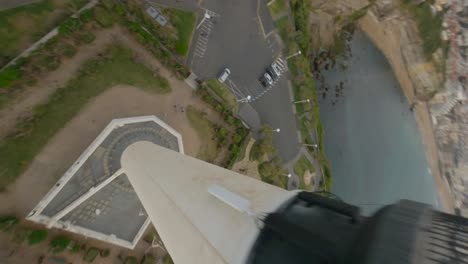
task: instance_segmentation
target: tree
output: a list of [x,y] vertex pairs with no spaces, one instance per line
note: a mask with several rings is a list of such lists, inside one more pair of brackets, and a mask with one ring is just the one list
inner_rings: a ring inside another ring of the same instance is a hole
[[59,253],[64,251],[70,243],[70,239],[66,238],[68,237],[62,236],[61,235],[56,237],[50,242],[50,247],[53,252],[55,253]]
[[48,233],[47,230],[34,230],[29,234],[28,239],[29,246],[30,245],[34,245],[39,243],[43,241],[47,238]]

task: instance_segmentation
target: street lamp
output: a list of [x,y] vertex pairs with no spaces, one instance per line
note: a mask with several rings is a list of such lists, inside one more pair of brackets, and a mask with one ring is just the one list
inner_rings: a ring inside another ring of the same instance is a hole
[[274,129],[273,131],[279,133],[280,132],[280,128],[276,128],[278,129]]
[[292,102],[296,104],[303,103],[310,103],[311,100],[309,99],[304,99],[306,100],[303,100]]
[[289,178],[291,178],[292,174],[290,173],[286,174],[281,174],[288,177]]
[[197,26],[196,29],[198,29],[203,23],[206,19],[210,19],[212,17],[208,14],[209,13],[205,11],[204,17],[203,18]]
[[237,102],[246,103],[250,102],[252,98],[249,94],[248,96],[247,96],[244,98],[237,100]]
[[314,148],[318,148],[318,144],[303,144],[303,146],[314,147]]
[[299,51],[287,57],[286,56],[286,60],[299,55],[301,54],[301,53],[300,49]]

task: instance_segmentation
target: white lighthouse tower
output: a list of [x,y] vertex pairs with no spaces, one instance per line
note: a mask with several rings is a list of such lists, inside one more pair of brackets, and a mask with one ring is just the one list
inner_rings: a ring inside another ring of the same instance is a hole
[[245,263],[248,254],[260,232],[259,223],[254,220],[256,216],[274,211],[291,197],[296,194],[262,182],[159,146],[148,142],[138,142],[127,147],[122,156],[122,166],[138,196],[175,263]]

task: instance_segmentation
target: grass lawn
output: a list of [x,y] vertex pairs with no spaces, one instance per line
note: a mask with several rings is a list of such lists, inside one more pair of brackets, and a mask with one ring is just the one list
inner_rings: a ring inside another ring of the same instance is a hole
[[284,16],[279,19],[275,21],[275,25],[277,30],[278,30],[278,33],[283,41],[284,41],[286,46],[288,45],[287,41],[288,42],[290,34],[289,31],[292,30],[292,26],[290,25],[288,16]]
[[423,47],[424,53],[427,59],[431,59],[434,52],[439,48],[443,47],[443,43],[441,39],[443,13],[439,13],[435,16],[433,16],[431,11],[430,4],[426,2],[420,5],[416,5],[411,2],[413,1],[406,0],[402,0],[402,5],[412,16],[415,20],[418,28],[419,34],[423,41]]
[[258,170],[261,177],[261,180],[265,182],[276,186],[282,188],[287,188],[288,177],[285,175],[287,175],[287,171],[283,169],[279,163],[280,162],[270,161],[265,161],[261,163],[260,163],[258,167]]
[[19,134],[6,138],[0,142],[0,190],[4,188],[22,173],[51,137],[79,112],[86,103],[107,89],[118,84],[124,84],[133,85],[151,92],[160,93],[167,93],[171,90],[167,82],[160,78],[153,77],[153,72],[144,65],[135,62],[132,51],[124,47],[114,46],[109,49],[106,59],[92,60],[84,64],[78,76],[72,80],[64,87],[56,91],[51,97],[48,102],[35,108],[31,119],[18,123]]
[[43,0],[36,3],[25,5],[15,8],[0,11],[0,65],[3,65],[15,57],[30,45],[42,37],[42,36],[68,17],[75,10],[87,3],[87,0],[65,0],[59,1]]
[[193,32],[195,28],[195,24],[197,19],[197,15],[193,12],[176,9],[170,9],[170,23],[176,28],[177,34],[177,40],[175,44],[175,49],[178,54],[182,56],[187,56],[191,41]]
[[273,17],[281,13],[282,12],[287,11],[286,0],[269,0],[274,2],[268,6],[271,14]]
[[250,133],[245,139],[240,146],[240,153],[237,159],[237,161],[240,161],[244,159],[246,155],[248,155],[250,154],[245,152],[247,152],[247,147],[249,143],[252,139],[252,135]]
[[299,188],[301,189],[305,189],[309,187],[310,187],[310,185],[306,185],[304,179],[304,174],[308,169],[310,173],[313,173],[315,170],[313,166],[308,159],[307,159],[305,155],[302,155],[299,159],[294,166],[294,170],[295,174],[299,176],[300,181],[300,185]]
[[197,153],[197,158],[209,162],[213,162],[218,154],[217,142],[213,139],[216,137],[216,133],[214,125],[211,121],[207,119],[203,113],[191,106],[188,106],[186,110],[186,114],[191,126],[196,130],[197,134],[201,144],[200,145],[201,147],[198,154]]
[[211,79],[207,81],[206,82],[206,83],[211,90],[219,97],[223,100],[225,104],[228,108],[229,109],[234,112],[237,112],[237,106],[238,106],[236,98],[232,92],[224,85],[215,79]]

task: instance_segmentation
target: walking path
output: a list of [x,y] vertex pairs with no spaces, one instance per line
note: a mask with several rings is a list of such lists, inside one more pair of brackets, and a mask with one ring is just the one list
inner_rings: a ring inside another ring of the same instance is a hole
[[294,169],[294,167],[297,162],[301,157],[303,155],[305,156],[314,167],[316,174],[315,184],[314,184],[310,190],[311,191],[315,191],[319,190],[320,186],[319,183],[324,180],[323,179],[322,169],[318,161],[311,156],[304,146],[303,146],[297,154],[295,158],[286,163],[285,167],[286,167],[288,171],[291,175],[291,177],[288,182],[288,190],[291,190],[298,189],[300,180],[299,177],[304,177],[304,175],[299,175],[295,174]]

